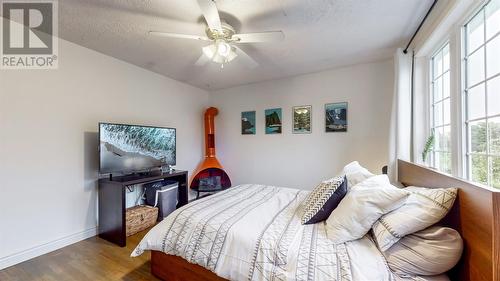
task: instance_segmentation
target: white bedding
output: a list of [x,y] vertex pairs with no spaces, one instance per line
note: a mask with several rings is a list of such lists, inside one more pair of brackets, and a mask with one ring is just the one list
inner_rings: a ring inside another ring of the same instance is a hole
[[229,280],[350,280],[375,281],[394,280],[382,255],[369,236],[355,241],[334,245],[327,237],[325,224],[300,225],[301,203],[308,192],[293,189],[259,185],[241,185],[191,203],[177,210],[152,229],[143,239],[131,255],[138,256],[146,250],[154,250],[180,256],[192,263],[198,264]]

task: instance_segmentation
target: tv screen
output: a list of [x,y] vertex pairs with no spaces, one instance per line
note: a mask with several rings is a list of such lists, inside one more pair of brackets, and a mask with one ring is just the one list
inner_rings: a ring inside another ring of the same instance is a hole
[[165,165],[176,165],[176,129],[172,128],[153,127],[147,126],[116,124],[106,123],[99,123],[100,151],[100,173],[129,172],[143,171],[148,169]]

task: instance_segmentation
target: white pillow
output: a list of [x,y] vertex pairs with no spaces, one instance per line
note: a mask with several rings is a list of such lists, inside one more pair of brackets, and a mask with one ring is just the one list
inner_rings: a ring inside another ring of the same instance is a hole
[[347,194],[337,207],[330,215],[326,221],[327,233],[328,237],[335,243],[341,243],[361,238],[369,231],[375,221],[376,221],[383,215],[401,206],[408,195],[407,191],[392,186],[387,175],[377,175],[369,178],[351,188]]
[[463,242],[459,233],[455,230],[450,228],[434,226],[405,237],[395,244],[388,250],[383,252],[389,266],[393,272],[400,276],[409,275],[437,275],[446,272],[456,265],[460,258],[463,250]]
[[348,181],[348,188],[350,188],[363,181],[375,175],[368,170],[360,165],[358,161],[353,161],[345,166],[343,169],[342,174],[346,176]]
[[433,225],[438,222],[449,212],[455,200],[457,192],[457,188],[440,188],[434,189],[418,187],[409,187],[404,189],[410,192],[410,194],[403,206],[381,217],[373,226],[373,231],[374,237],[381,251],[387,250],[395,243],[404,236],[424,229]]

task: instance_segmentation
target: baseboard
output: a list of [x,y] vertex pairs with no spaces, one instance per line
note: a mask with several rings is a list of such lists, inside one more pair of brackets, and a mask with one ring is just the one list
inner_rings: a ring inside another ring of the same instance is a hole
[[97,226],[89,229],[67,236],[57,240],[53,241],[37,246],[31,248],[8,256],[0,258],[0,270],[4,269],[22,262],[62,248],[80,241],[97,235]]

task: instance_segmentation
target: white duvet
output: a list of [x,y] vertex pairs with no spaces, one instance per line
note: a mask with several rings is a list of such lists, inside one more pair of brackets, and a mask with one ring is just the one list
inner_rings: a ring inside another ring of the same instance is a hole
[[202,266],[229,280],[350,280],[373,281],[393,280],[393,277],[382,255],[369,236],[355,241],[335,245],[327,237],[324,223],[309,225],[300,225],[301,204],[308,192],[293,189],[259,185],[241,185],[191,203],[177,210],[152,229],[143,239],[133,252],[131,256],[138,256],[146,250],[161,251],[171,255],[178,255],[188,261]]

